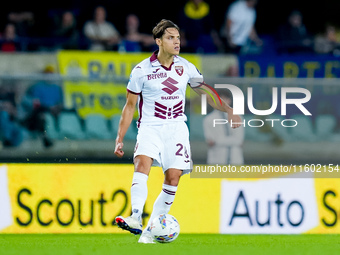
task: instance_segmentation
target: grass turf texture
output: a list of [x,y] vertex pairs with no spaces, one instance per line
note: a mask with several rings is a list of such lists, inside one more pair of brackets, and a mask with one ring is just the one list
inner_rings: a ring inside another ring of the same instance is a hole
[[0,254],[8,255],[10,254],[21,255],[56,254],[60,255],[77,254],[139,254],[137,255],[145,254],[149,255],[156,254],[166,255],[169,254],[173,255],[188,254],[200,255],[207,254],[211,255],[220,254],[248,254],[252,255],[263,254],[286,254],[290,255],[299,254],[340,254],[340,235],[230,235],[208,234],[181,234],[173,243],[163,244],[137,244],[138,237],[130,234],[21,234],[0,234]]

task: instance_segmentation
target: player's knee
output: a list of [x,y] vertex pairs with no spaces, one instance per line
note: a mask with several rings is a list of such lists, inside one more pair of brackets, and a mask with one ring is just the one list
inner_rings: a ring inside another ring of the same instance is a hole
[[172,186],[178,186],[179,182],[182,172],[183,171],[173,171],[167,170],[169,171],[166,171],[164,183],[165,184]]
[[134,159],[135,171],[138,172],[143,173],[147,175],[149,174],[152,163],[152,159],[148,157],[144,156],[138,156]]
[[175,178],[171,179],[165,179],[164,184],[172,186],[178,186],[179,182],[179,178],[175,179]]

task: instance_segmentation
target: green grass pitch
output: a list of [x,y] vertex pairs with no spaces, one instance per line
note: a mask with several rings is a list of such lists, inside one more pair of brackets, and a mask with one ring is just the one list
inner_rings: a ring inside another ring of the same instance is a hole
[[42,254],[46,255],[51,254],[65,255],[96,254],[100,255],[111,254],[134,254],[139,255],[144,254],[151,255],[155,254],[160,255],[165,255],[169,254],[173,255],[190,254],[196,255],[235,254],[259,255],[266,254],[283,254],[288,255],[303,254],[340,254],[340,235],[231,235],[209,234],[181,234],[173,243],[163,244],[137,244],[138,237],[130,234],[0,234],[0,255],[7,255],[13,254],[18,255],[37,255]]

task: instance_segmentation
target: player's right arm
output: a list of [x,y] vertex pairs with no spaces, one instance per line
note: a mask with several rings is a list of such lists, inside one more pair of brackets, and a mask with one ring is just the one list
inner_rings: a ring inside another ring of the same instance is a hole
[[128,91],[127,93],[127,97],[126,102],[122,111],[122,114],[120,120],[117,134],[115,148],[115,152],[114,150],[115,155],[121,158],[124,154],[123,147],[123,140],[126,133],[132,121],[138,99],[138,94],[135,94]]
[[114,152],[118,157],[122,157],[124,155],[124,151],[122,150],[123,146],[123,140],[126,133],[132,121],[139,95],[141,93],[144,82],[143,78],[145,74],[139,64],[132,71],[130,77],[127,87],[127,97],[125,105],[123,109],[119,125],[117,134],[115,150]]

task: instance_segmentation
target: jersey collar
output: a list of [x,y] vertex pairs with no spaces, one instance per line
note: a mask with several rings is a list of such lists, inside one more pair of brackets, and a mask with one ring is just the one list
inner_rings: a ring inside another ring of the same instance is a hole
[[174,60],[172,64],[171,64],[169,68],[166,67],[160,64],[160,62],[159,62],[157,57],[158,53],[158,50],[154,52],[153,53],[150,58],[150,62],[152,66],[157,67],[155,66],[160,66],[164,68],[167,71],[171,70],[172,65],[177,62],[179,61],[178,55],[174,56]]

